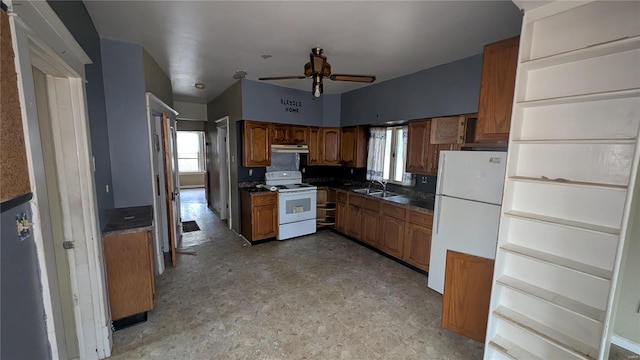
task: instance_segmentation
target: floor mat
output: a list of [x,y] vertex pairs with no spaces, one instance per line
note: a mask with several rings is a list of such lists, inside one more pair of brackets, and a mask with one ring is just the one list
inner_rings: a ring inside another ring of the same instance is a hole
[[196,221],[185,221],[187,222],[182,222],[183,232],[188,232],[199,231],[200,229]]

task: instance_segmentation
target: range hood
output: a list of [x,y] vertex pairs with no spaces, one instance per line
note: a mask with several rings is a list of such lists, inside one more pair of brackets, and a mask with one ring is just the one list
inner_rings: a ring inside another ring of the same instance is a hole
[[308,145],[277,145],[273,144],[275,145],[271,145],[271,151],[277,153],[309,153],[309,150]]

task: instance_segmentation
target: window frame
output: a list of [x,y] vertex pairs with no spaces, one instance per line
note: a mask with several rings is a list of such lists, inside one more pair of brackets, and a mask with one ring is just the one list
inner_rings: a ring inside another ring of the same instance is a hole
[[[395,149],[397,149],[398,143],[398,137],[402,140],[403,132],[403,125],[399,125],[395,126],[390,126],[386,127],[387,131],[391,130],[391,138],[390,140],[388,136],[386,140],[387,141],[391,140],[390,145],[389,164],[389,178],[382,178],[389,183],[399,185],[403,185],[402,180],[402,174],[400,181],[394,180],[396,175],[397,159],[397,155]],[[406,158],[407,148],[406,146],[402,146],[404,152],[403,157],[402,171],[404,172],[406,168]],[[385,168],[387,164],[387,155],[385,152]],[[398,132],[401,134],[398,136]]]
[[[180,157],[180,152],[176,150],[177,153],[177,164],[179,174],[201,174],[206,172],[205,156],[204,152],[205,150],[204,131],[194,130],[178,130],[177,133],[193,133],[197,133],[198,137],[199,144],[199,148],[197,160],[199,169],[197,170],[181,171],[179,165],[181,159],[190,160],[195,159],[192,157],[184,158],[186,157]],[[176,135],[176,149],[178,148],[177,134]]]

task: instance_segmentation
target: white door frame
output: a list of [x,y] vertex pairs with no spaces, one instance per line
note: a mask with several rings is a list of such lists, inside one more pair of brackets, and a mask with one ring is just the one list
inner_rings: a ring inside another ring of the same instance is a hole
[[[222,213],[226,213],[228,220],[228,228],[232,230],[232,221],[233,223],[231,208],[231,181],[230,156],[229,133],[229,117],[226,116],[215,121],[218,137],[217,145],[220,146],[219,137],[221,130],[223,131],[227,140],[225,141],[224,148],[225,153],[224,160],[219,157],[220,165],[219,163],[220,168],[225,170],[220,172],[220,184],[226,183],[226,189],[220,189],[221,199],[226,199],[226,209],[221,207],[221,218],[223,218]],[[225,175],[225,179],[221,178]],[[221,162],[224,161],[224,164]]]
[[[151,165],[150,179],[152,183],[152,191],[154,219],[168,219],[165,215],[167,211],[166,201],[163,195],[165,191],[164,189],[158,189],[158,185],[156,181],[156,171],[164,179],[164,167],[157,169],[158,165],[154,156],[156,152],[156,146],[163,150],[161,134],[157,134],[161,138],[155,139],[156,117],[165,112],[170,117],[175,118],[178,112],[170,107],[153,94],[146,91],[147,120],[149,151],[149,157]],[[165,245],[170,246],[168,238],[168,231],[164,228],[169,226],[166,221],[154,221],[154,241],[156,273],[161,275],[165,270],[163,246]],[[157,198],[156,193],[160,193],[160,202]],[[166,249],[170,252],[172,249]]]
[[50,76],[48,90],[54,104],[60,105],[51,110],[51,122],[57,161],[65,241],[72,241],[74,246],[68,253],[72,291],[75,299],[74,309],[80,355],[81,359],[96,359],[110,356],[112,343],[101,237],[98,226],[95,189],[86,105],[84,65],[92,62],[77,43],[68,30],[46,2],[15,1],[8,4],[17,72],[29,171],[34,197],[32,202],[33,218],[33,235],[37,250],[37,259],[41,270],[41,283],[47,330],[52,358],[60,356],[58,345],[65,332],[60,333],[60,321],[55,309],[60,305],[53,289],[58,286],[57,275],[51,271],[54,257],[50,242],[44,240],[44,235],[51,232],[50,224],[41,221],[40,213],[48,211],[46,185],[33,81],[32,66],[37,67]]

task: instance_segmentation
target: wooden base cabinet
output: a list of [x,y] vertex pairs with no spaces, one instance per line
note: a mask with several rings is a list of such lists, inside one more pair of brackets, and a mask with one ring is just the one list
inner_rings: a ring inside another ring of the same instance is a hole
[[344,192],[338,191],[336,194],[336,222],[335,229],[340,232],[346,234],[347,225],[348,209],[347,201],[348,195]]
[[404,247],[403,260],[420,269],[425,271],[429,271],[429,265],[431,245],[432,230],[433,216],[429,213],[413,210],[409,210],[407,216],[406,231]]
[[114,233],[103,236],[104,256],[106,266],[110,308],[112,320],[117,320],[153,309],[155,297],[155,279],[151,230],[135,231],[128,230],[120,233]]
[[405,225],[405,215],[406,211],[404,207],[385,203],[383,203],[380,217],[381,223],[381,227],[379,245],[381,250],[397,258],[402,258],[404,247]]
[[241,197],[242,235],[249,241],[256,241],[276,237],[278,229],[278,215],[277,193],[273,192],[251,193],[243,190]]
[[441,326],[452,331],[480,342],[485,342],[494,264],[493,260],[448,250],[446,258],[445,277]]

